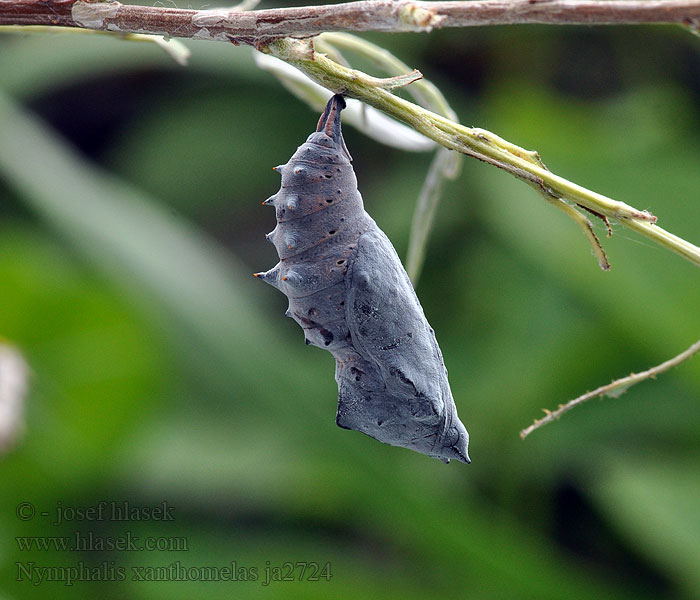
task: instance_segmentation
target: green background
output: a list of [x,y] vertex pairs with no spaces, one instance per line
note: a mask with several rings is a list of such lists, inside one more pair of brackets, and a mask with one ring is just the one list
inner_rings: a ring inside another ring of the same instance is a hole
[[[24,436],[0,461],[0,598],[378,598],[688,599],[700,597],[700,359],[693,360],[614,399],[593,400],[522,441],[518,432],[546,409],[632,371],[643,370],[681,351],[699,337],[700,273],[693,265],[614,224],[614,235],[604,241],[613,270],[603,273],[577,227],[523,184],[489,166],[467,159],[460,178],[446,186],[417,292],[441,345],[459,412],[471,435],[471,465],[440,462],[336,427],[332,356],[304,344],[301,329],[283,316],[287,299],[250,276],[275,264],[276,254],[263,235],[274,227],[274,213],[259,204],[280,186],[272,167],[285,161],[314,127],[318,116],[253,64],[252,48],[192,41],[190,67],[179,67],[154,45],[67,34],[0,37],[0,336],[22,351],[31,369]],[[439,85],[465,125],[483,127],[539,154],[551,170],[579,184],[658,215],[660,225],[694,243],[700,242],[700,40],[677,28],[501,27],[369,36]],[[345,134],[367,209],[405,257],[413,206],[432,156],[388,149],[346,126]],[[187,551],[21,551],[16,537],[76,535],[186,540]],[[168,566],[178,561],[184,567],[256,567],[258,581],[133,582],[131,566]],[[53,526],[57,508],[96,507],[102,501],[148,508],[167,502],[173,521],[72,521]],[[125,570],[125,581],[59,582],[17,581],[20,565],[96,567],[104,563]],[[331,579],[274,582],[264,586],[265,568],[288,562],[330,564]],[[31,502],[38,514],[26,522],[15,516],[18,503]]]

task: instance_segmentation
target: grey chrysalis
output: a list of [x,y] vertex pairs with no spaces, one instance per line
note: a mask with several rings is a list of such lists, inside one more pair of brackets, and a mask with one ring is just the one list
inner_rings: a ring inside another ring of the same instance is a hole
[[339,94],[329,100],[316,129],[285,165],[274,168],[283,175],[280,191],[262,203],[275,206],[277,225],[267,237],[275,246],[281,261],[271,270],[255,275],[280,290],[290,299],[287,313],[304,329],[306,342],[330,351],[336,360],[335,378],[339,389],[336,422],[340,427],[359,431],[387,444],[408,448],[448,462],[453,458],[469,464],[467,430],[458,418],[440,349],[408,277],[391,242],[364,209],[349,155],[342,136],[340,114],[346,103]]

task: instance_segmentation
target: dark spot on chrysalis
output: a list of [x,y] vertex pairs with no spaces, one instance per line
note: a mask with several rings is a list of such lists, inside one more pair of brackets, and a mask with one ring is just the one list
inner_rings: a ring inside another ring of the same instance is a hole
[[334,338],[333,333],[323,328],[322,327],[319,331],[320,335],[322,336],[324,340],[324,344],[327,346],[331,344],[333,342]]
[[298,317],[302,324],[306,326],[308,328],[315,328],[319,326],[319,324],[318,323],[314,321],[297,314]]
[[315,308],[310,308],[307,312],[308,315],[314,317],[318,316],[319,314],[319,310]]
[[415,385],[412,380],[410,380],[402,370],[398,368],[393,367],[389,369],[389,373],[399,378],[399,380],[413,388],[414,392],[418,395]]
[[350,370],[351,374],[355,375],[355,381],[358,382],[361,380],[361,375],[365,373],[364,372],[352,366]]

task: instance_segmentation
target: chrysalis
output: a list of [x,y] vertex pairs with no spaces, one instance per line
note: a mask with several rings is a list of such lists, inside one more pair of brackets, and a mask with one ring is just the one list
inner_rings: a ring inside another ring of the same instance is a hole
[[340,114],[346,103],[339,94],[329,100],[316,129],[286,164],[275,168],[282,176],[281,190],[262,204],[275,206],[277,225],[267,237],[275,246],[281,261],[271,270],[255,275],[280,290],[290,299],[287,313],[304,329],[306,342],[330,351],[336,360],[335,378],[339,389],[336,421],[339,427],[360,431],[386,444],[408,448],[448,462],[453,458],[469,464],[467,432],[456,411],[440,349],[408,277],[391,242],[364,209],[349,155],[342,136]]

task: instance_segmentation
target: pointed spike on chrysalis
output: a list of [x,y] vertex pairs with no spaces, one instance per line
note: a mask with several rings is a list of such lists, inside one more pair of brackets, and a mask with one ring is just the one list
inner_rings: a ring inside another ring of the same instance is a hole
[[277,197],[277,194],[274,194],[265,200],[260,204],[265,205],[272,205],[274,204]]
[[283,170],[286,165],[282,164],[284,165],[280,165],[273,167],[273,170],[281,174],[282,174]]
[[277,235],[278,231],[278,227],[276,226],[273,230],[266,234],[265,235],[266,240],[272,242],[270,243],[274,243],[274,240]]
[[273,286],[274,287],[279,288],[279,264],[266,272],[254,273],[254,276]]

